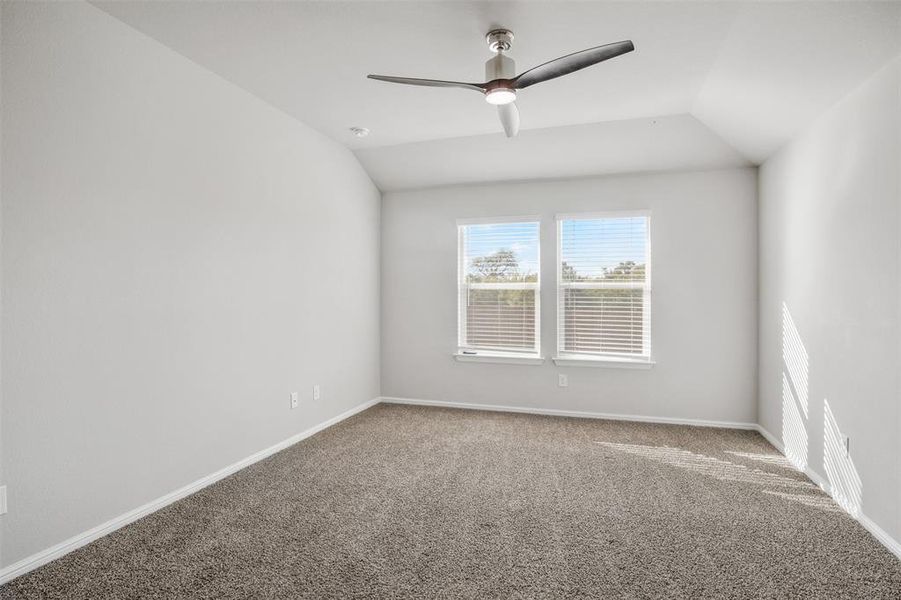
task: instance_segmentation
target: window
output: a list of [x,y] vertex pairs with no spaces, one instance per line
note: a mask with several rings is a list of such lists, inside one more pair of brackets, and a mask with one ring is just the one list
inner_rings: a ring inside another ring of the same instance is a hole
[[651,279],[649,215],[631,212],[596,215],[574,215],[558,216],[558,358],[587,359],[650,363],[650,307]]
[[520,218],[477,223],[461,222],[458,227],[459,243],[459,271],[458,275],[459,297],[459,346],[458,357],[486,355],[535,356],[539,353],[539,222],[535,219]]

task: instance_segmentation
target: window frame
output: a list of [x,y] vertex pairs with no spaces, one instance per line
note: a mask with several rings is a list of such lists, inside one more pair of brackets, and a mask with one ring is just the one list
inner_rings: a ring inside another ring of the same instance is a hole
[[[556,230],[556,353],[553,359],[557,366],[597,366],[629,368],[649,368],[655,364],[652,353],[652,321],[651,314],[652,280],[651,211],[646,209],[628,209],[611,211],[557,214],[555,218]],[[628,282],[618,285],[600,282],[590,282],[564,283],[562,276],[563,225],[564,221],[609,219],[640,217],[646,218],[645,252],[646,250],[645,279],[644,283]],[[565,318],[564,295],[566,289],[643,289],[643,320],[646,324],[642,337],[642,351],[640,355],[625,353],[576,353],[565,350]]]
[[[540,215],[520,215],[520,216],[468,218],[457,219],[457,329],[457,347],[454,356],[459,362],[492,362],[508,364],[540,364],[544,361],[541,355],[541,253],[542,221]],[[474,225],[503,225],[515,223],[534,223],[538,227],[537,244],[537,276],[535,282],[497,283],[467,283],[466,246],[465,228]],[[469,289],[503,289],[518,290],[529,289],[534,290],[534,347],[526,349],[466,345],[468,294]]]

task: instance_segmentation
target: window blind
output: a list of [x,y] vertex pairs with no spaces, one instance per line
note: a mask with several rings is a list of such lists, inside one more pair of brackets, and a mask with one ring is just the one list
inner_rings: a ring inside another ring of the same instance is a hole
[[558,354],[563,355],[583,355],[643,359],[650,360],[650,264],[649,217],[645,214],[619,214],[609,216],[585,217],[558,217]]
[[537,354],[539,346],[539,222],[523,221],[463,224],[459,225],[459,348],[464,352],[492,351]]

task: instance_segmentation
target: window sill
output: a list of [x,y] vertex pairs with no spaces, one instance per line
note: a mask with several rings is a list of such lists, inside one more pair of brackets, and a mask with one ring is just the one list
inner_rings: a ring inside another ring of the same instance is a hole
[[559,356],[552,358],[556,366],[581,367],[621,368],[628,369],[651,369],[656,363],[650,360],[622,358],[582,356],[575,355],[573,356]]
[[499,353],[483,352],[476,354],[465,354],[458,352],[452,356],[459,362],[495,363],[498,364],[543,365],[545,359],[537,355],[526,355]]

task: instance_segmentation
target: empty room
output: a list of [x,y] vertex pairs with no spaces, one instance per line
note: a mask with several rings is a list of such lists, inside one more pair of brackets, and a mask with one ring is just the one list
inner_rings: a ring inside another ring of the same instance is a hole
[[213,599],[901,599],[901,1],[540,1],[0,0],[0,600]]

